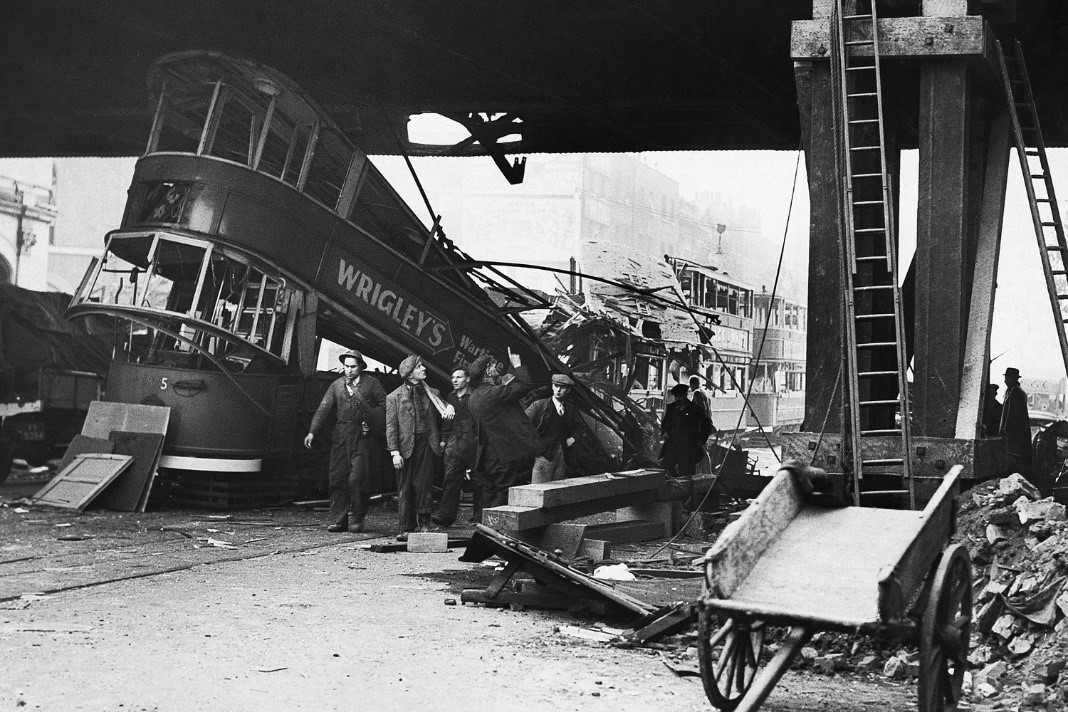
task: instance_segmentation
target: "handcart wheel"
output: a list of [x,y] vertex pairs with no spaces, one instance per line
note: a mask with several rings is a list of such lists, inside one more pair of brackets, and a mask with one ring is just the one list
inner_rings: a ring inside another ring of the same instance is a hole
[[698,620],[699,627],[698,648],[701,674],[707,696],[712,705],[723,712],[734,710],[749,689],[758,670],[765,637],[765,625],[763,621],[732,617],[723,623],[717,620],[708,607],[701,607]]
[[962,697],[962,686],[970,643],[972,607],[972,577],[970,559],[967,551],[962,545],[951,545],[943,553],[932,579],[931,587],[922,622],[920,636],[920,669],[918,689],[919,712],[955,712]]

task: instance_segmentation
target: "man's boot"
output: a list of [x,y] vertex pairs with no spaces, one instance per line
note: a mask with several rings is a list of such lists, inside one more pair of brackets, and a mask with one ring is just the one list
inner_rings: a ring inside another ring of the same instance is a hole
[[349,517],[348,531],[356,533],[364,532],[365,530],[364,516],[358,516],[350,512]]
[[327,531],[333,533],[348,532],[349,517],[347,512],[342,518],[342,519],[327,527]]
[[419,524],[418,529],[419,532],[430,532],[437,531],[437,527],[432,522],[430,513],[421,513],[417,515]]

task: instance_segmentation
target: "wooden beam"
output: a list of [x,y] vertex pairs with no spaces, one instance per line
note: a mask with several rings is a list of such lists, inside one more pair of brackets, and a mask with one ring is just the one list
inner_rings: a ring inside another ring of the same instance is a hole
[[[955,434],[956,439],[978,439],[986,388],[989,378],[990,339],[995,296],[1010,151],[1009,119],[1005,105],[999,101],[994,108],[997,113],[992,117],[988,133],[985,173],[978,229],[978,239],[968,320],[969,328],[966,340]],[[987,433],[988,438],[997,433]]]
[[977,104],[975,71],[963,59],[938,59],[921,64],[916,267],[915,326],[914,435],[947,438],[955,436],[968,320],[976,245],[977,207],[982,174],[973,170],[982,163],[982,136],[975,123],[982,120]]
[[[933,57],[985,57],[991,46],[992,37],[983,17],[979,16],[951,17],[909,17],[887,18],[878,20],[878,35],[881,57],[892,59],[903,59]],[[791,41],[791,58],[797,60],[817,60],[828,59],[830,51],[830,22],[826,20],[800,20],[792,22]],[[858,48],[858,55],[870,54],[870,49]]]
[[552,482],[510,487],[508,501],[509,505],[525,507],[554,507],[602,498],[608,496],[648,490],[656,490],[664,484],[664,471],[657,469],[644,469],[625,472],[600,474],[591,476],[572,478]]
[[841,227],[839,200],[838,169],[835,152],[836,138],[833,115],[834,97],[829,63],[799,62],[795,65],[795,78],[807,170],[810,205],[808,300],[809,318],[806,347],[806,388],[804,430],[812,432],[841,432],[841,414],[842,389],[839,383],[843,349],[841,261],[839,242]]
[[483,525],[493,529],[507,531],[523,531],[628,506],[643,504],[656,500],[658,495],[657,491],[640,491],[548,508],[523,507],[507,505],[483,509]]

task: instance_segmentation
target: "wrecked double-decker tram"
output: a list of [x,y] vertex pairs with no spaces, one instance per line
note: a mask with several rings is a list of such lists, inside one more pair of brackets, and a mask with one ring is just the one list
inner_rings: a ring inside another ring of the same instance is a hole
[[[69,311],[70,316],[107,315],[125,324],[108,377],[106,399],[119,402],[165,405],[172,409],[162,464],[173,469],[204,472],[263,472],[284,470],[329,379],[315,374],[320,339],[360,350],[382,363],[397,364],[408,352],[420,355],[441,386],[452,370],[487,352],[504,360],[508,347],[520,354],[537,384],[568,368],[545,348],[516,314],[533,303],[532,298],[495,282],[492,270],[468,268],[469,259],[438,231],[429,231],[363,153],[353,146],[327,113],[286,76],[258,64],[206,51],[169,55],[155,62],[149,83],[157,107],[145,154],[138,160],[120,229],[107,234],[104,255],[90,267]],[[587,469],[601,471],[620,465],[622,415],[580,383],[575,398],[595,436],[587,439]],[[389,467],[383,467],[381,488],[392,489]]]

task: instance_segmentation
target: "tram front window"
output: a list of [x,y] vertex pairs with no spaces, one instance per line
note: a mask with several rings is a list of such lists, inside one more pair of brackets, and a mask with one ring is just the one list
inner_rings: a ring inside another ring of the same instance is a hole
[[147,236],[141,238],[113,239],[104,255],[100,269],[95,281],[88,284],[84,292],[78,295],[78,302],[110,305],[137,306],[139,297],[143,299],[147,280],[145,275],[149,265],[148,256],[152,238]]
[[265,107],[255,105],[236,92],[224,87],[220,95],[219,105],[216,109],[217,118],[215,131],[206,152],[211,155],[245,165],[251,165],[251,158],[259,136],[259,128],[263,123],[265,116]]

